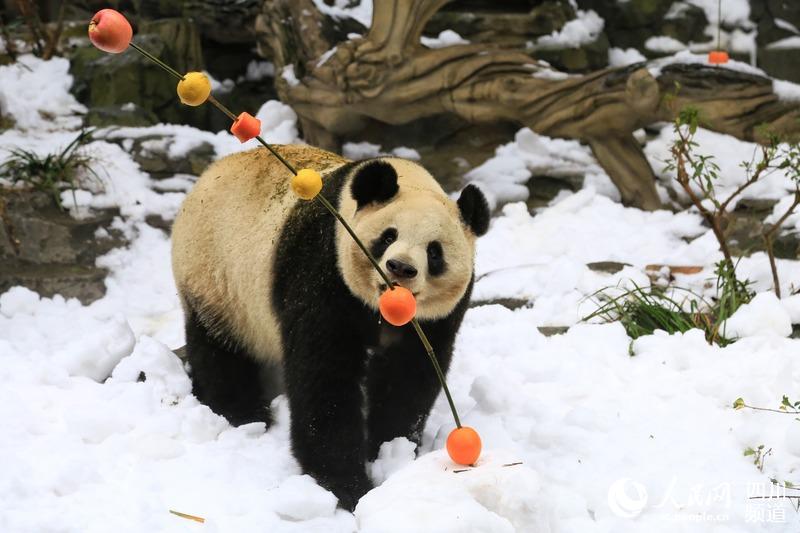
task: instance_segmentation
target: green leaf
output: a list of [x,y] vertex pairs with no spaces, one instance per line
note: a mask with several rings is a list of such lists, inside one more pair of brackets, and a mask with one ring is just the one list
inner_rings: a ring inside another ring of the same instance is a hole
[[750,456],[755,455],[756,451],[753,448],[749,447],[744,450],[744,456]]
[[735,400],[733,404],[733,409],[738,410],[742,409],[746,406],[744,400],[740,397]]

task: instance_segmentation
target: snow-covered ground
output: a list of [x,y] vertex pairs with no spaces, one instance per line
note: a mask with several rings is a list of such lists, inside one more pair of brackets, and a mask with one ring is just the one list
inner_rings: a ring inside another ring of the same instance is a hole
[[[756,406],[777,407],[783,394],[800,400],[800,340],[788,339],[792,323],[800,323],[800,294],[779,301],[768,292],[772,280],[764,253],[742,260],[738,269],[762,293],[729,324],[743,338],[725,349],[708,345],[699,330],[670,336],[661,332],[632,341],[619,324],[587,324],[580,321],[595,305],[586,297],[602,287],[647,282],[646,264],[702,265],[703,273],[680,277],[679,283],[701,290],[719,257],[714,240],[695,213],[647,212],[621,206],[607,176],[579,143],[547,139],[522,129],[514,140],[469,175],[503,208],[477,247],[475,301],[503,298],[527,299],[529,305],[513,311],[499,305],[481,305],[467,312],[448,379],[464,423],[479,430],[485,450],[476,468],[459,471],[442,449],[453,422],[445,401],[440,397],[427,425],[419,458],[403,438],[387,444],[370,471],[378,487],[363,498],[353,515],[336,508],[335,498],[302,473],[289,452],[287,405],[276,399],[278,423],[267,431],[258,423],[234,429],[191,396],[190,381],[172,349],[183,345],[182,318],[170,270],[168,236],[144,223],[146,213],[174,214],[184,193],[158,194],[153,182],[117,144],[99,140],[88,148],[100,156],[97,171],[106,182],[105,191],[81,195],[86,206],[121,205],[124,217],[117,224],[132,239],[129,248],[113,250],[98,262],[111,270],[106,296],[88,306],[58,297],[45,299],[19,286],[0,296],[0,532],[58,532],[449,531],[623,532],[797,532],[800,521],[788,498],[750,499],[775,493],[769,478],[800,484],[800,422],[788,415],[731,408],[736,397]],[[0,148],[22,145],[49,153],[74,137],[74,113],[82,110],[68,93],[63,59],[44,63],[27,58],[27,68],[0,66],[0,104],[18,119],[19,128],[0,133]],[[532,216],[523,202],[529,175],[556,170],[586,175],[584,190],[565,193]],[[754,147],[724,136],[703,132],[700,148],[723,157],[726,188],[743,179],[735,159]],[[176,126],[157,126],[185,142],[210,141],[220,155],[239,148],[226,132],[214,135]],[[275,119],[264,134],[280,141],[296,137],[291,111],[274,101],[261,110]],[[785,295],[800,286],[800,262],[778,262]],[[668,131],[648,145],[647,155],[660,172],[668,138]],[[613,260],[629,265],[614,275],[595,272],[586,263]],[[786,198],[786,182],[775,176],[759,197]],[[767,454],[761,472],[743,450],[763,445]],[[572,326],[565,334],[545,338],[537,326]],[[14,99],[20,85],[31,95],[47,88],[48,99]],[[169,513],[169,509],[206,518],[204,525]],[[114,133],[132,139],[146,131],[127,129]],[[352,151],[380,149],[353,145]]]

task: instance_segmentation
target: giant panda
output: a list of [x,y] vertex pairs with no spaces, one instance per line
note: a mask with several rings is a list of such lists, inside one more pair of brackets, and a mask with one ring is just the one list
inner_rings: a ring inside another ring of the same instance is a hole
[[[185,313],[186,349],[195,397],[235,425],[258,421],[270,423],[269,401],[284,391],[290,406],[291,448],[302,469],[337,496],[342,507],[352,510],[360,497],[372,487],[364,463],[375,458],[381,444],[401,435],[417,442],[441,385],[412,327],[397,328],[382,321],[377,308],[385,284],[341,224],[318,202],[297,199],[289,186],[291,174],[268,150],[261,148],[219,159],[205,171],[183,203],[172,229],[172,262],[175,280]],[[417,316],[446,372],[455,338],[470,298],[476,237],[488,231],[489,213],[485,198],[477,187],[467,186],[454,202],[422,166],[404,159],[385,157],[355,162],[309,146],[275,146],[276,150],[297,168],[314,168],[324,176],[321,194],[334,204],[394,282],[411,290],[417,301]]]

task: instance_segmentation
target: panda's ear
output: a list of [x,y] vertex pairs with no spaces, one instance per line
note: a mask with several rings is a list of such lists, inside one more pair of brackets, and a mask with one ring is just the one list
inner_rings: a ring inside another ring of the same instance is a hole
[[463,189],[457,203],[461,216],[463,220],[476,236],[483,236],[488,230],[490,218],[488,203],[480,189],[474,185],[471,184]]
[[399,189],[397,173],[392,165],[382,160],[374,160],[361,165],[356,171],[351,184],[351,193],[353,198],[357,203],[357,210],[372,203],[384,203],[396,195]]

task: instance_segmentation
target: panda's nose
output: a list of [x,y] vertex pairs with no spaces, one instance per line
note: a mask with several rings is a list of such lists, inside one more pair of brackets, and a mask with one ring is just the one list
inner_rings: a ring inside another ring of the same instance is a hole
[[417,274],[417,269],[411,265],[394,259],[391,259],[386,262],[386,266],[389,272],[400,278],[414,278]]

